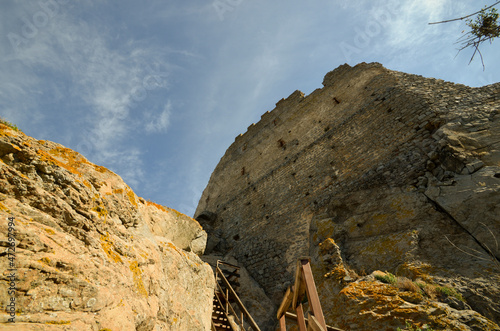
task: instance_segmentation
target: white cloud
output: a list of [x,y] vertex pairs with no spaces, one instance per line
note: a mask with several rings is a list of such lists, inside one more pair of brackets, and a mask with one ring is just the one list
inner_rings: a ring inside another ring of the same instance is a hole
[[146,124],[145,128],[148,133],[154,133],[165,132],[170,124],[170,120],[172,109],[172,105],[169,100],[161,113],[157,115],[151,114],[147,115],[150,119],[148,123]]
[[[19,37],[21,42],[14,45],[15,53],[8,38],[3,39],[3,59],[0,63],[0,69],[3,74],[0,80],[1,96],[7,96],[2,105],[5,113],[12,114],[9,106],[16,105],[18,113],[26,115],[33,111],[46,116],[50,110],[41,110],[38,105],[41,97],[46,98],[58,89],[55,85],[63,86],[68,94],[65,98],[83,101],[80,112],[73,109],[68,111],[73,120],[84,124],[74,132],[71,140],[79,142],[75,148],[96,163],[103,163],[118,170],[128,180],[138,181],[141,176],[139,152],[132,147],[121,150],[123,141],[130,138],[129,132],[137,125],[137,120],[144,122],[154,132],[165,131],[169,123],[170,113],[170,104],[152,121],[146,117],[132,118],[130,110],[136,107],[147,107],[148,99],[154,89],[166,88],[169,63],[161,62],[162,51],[158,47],[141,45],[133,41],[112,45],[114,37],[106,32],[104,28],[78,19],[69,6],[65,8],[60,7],[56,15],[50,16],[49,21],[27,34],[29,28],[22,25],[3,27],[2,31],[11,31]],[[16,8],[15,14],[20,24],[41,11],[36,3],[30,7]],[[74,12],[83,9],[71,5]]]

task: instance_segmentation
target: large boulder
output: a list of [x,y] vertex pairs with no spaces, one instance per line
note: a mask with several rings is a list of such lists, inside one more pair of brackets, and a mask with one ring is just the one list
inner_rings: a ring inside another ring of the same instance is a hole
[[[56,143],[36,140],[0,124],[0,243],[2,247],[0,290],[1,313],[0,320],[3,328],[15,330],[49,330],[53,329],[80,330],[210,330],[214,277],[209,265],[200,260],[198,255],[203,253],[207,235],[195,220],[174,210],[140,198],[117,175],[103,167],[92,164],[81,155]],[[12,316],[6,312],[6,304],[12,300],[8,290],[12,272],[15,276],[15,323],[8,323]],[[10,225],[12,236],[15,240],[15,258],[9,261],[6,254],[9,247],[9,217],[13,220]],[[16,270],[8,271],[12,265]]]

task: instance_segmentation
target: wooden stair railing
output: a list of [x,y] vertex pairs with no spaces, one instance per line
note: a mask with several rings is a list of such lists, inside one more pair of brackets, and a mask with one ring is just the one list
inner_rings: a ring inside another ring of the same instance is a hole
[[[277,313],[277,317],[279,321],[281,331],[286,331],[286,318],[293,319],[298,325],[300,331],[343,331],[343,330],[326,325],[323,313],[311,269],[309,257],[302,257],[297,260],[297,267],[295,277],[295,282],[293,286],[288,288],[282,301]],[[308,318],[305,318],[302,302],[306,295],[309,305]],[[295,313],[288,312],[290,307]]]
[[212,330],[237,330],[246,331],[245,327],[248,327],[255,331],[261,331],[245,307],[236,293],[235,288],[239,288],[239,267],[222,261],[218,260],[215,268],[216,282],[216,288],[214,296],[214,312],[212,315]]

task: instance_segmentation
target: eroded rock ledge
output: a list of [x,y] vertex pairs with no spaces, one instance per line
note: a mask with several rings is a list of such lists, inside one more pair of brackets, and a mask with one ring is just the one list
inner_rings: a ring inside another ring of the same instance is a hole
[[8,301],[8,261],[5,255],[8,244],[7,217],[15,217],[16,261],[16,324],[2,324],[2,328],[30,330],[50,329],[81,330],[152,330],[158,328],[164,330],[210,330],[214,278],[211,268],[197,257],[205,250],[206,233],[195,220],[176,211],[139,198],[120,177],[103,167],[92,164],[79,154],[56,143],[36,140],[0,124],[0,243],[2,247],[0,290],[1,315],[0,322],[5,323],[10,316],[5,314],[5,305]]

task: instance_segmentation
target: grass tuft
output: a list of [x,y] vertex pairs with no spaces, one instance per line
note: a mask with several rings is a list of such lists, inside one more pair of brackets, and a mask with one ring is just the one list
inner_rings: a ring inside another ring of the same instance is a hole
[[420,293],[420,289],[418,285],[409,279],[405,277],[397,277],[396,283],[396,287],[401,290],[406,291],[417,293]]
[[402,329],[398,327],[397,330],[398,331],[434,331],[434,330],[426,325],[423,325],[421,329],[420,327],[413,325],[407,319],[405,322],[405,326],[406,325],[404,329]]
[[6,125],[7,126],[15,131],[19,131],[19,129],[16,125],[12,123],[7,121],[0,117],[0,124]]
[[392,285],[396,285],[397,281],[397,277],[394,275],[390,273],[386,273],[385,275],[375,275],[375,279],[376,279],[384,283],[390,284]]

